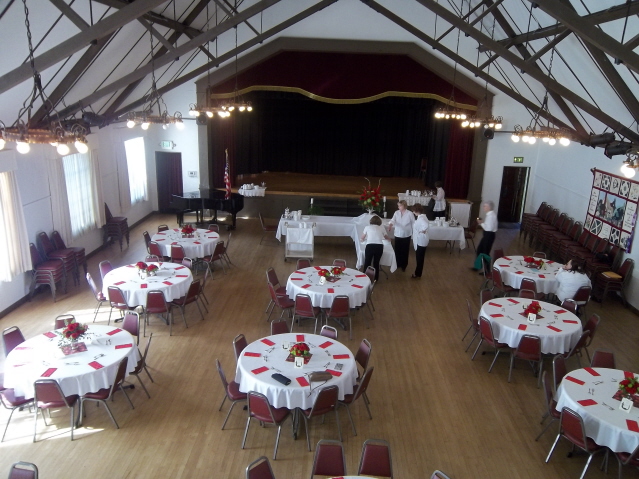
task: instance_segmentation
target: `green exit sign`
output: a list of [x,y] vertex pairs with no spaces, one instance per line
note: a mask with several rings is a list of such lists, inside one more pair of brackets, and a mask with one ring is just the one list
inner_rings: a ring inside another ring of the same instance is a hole
[[514,158],[513,162],[516,163],[523,163],[524,161],[524,157],[514,157]]

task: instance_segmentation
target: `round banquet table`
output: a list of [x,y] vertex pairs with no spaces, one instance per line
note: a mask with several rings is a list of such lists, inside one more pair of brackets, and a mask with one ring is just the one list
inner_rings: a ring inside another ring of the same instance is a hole
[[544,268],[540,270],[532,268],[528,268],[523,261],[524,256],[510,256],[500,258],[495,261],[494,267],[500,271],[503,283],[517,289],[521,289],[521,283],[523,278],[533,279],[535,281],[538,293],[550,294],[555,292],[558,286],[556,279],[556,274],[562,269],[563,265],[556,262],[544,260]]
[[527,318],[522,315],[524,309],[534,300],[522,298],[496,298],[483,304],[480,311],[480,315],[488,319],[492,324],[494,336],[501,342],[507,344],[516,349],[522,336],[526,334],[537,336],[541,339],[541,349],[543,354],[556,354],[570,351],[580,338],[582,331],[582,327],[580,319],[570,312],[558,306],[541,301],[539,303],[542,309],[538,316],[535,324],[527,324]]
[[639,444],[639,408],[633,407],[629,413],[619,410],[620,400],[612,398],[618,390],[618,382],[624,379],[626,373],[622,370],[599,368],[586,368],[573,371],[566,375],[557,391],[557,410],[561,411],[565,406],[577,412],[583,418],[586,435],[594,440],[597,444],[608,447],[614,452],[632,452]]
[[[320,335],[287,333],[266,337],[253,342],[246,347],[238,360],[235,379],[241,392],[255,391],[265,395],[274,408],[280,407],[308,409],[312,407],[319,391],[324,387],[334,385],[339,386],[339,399],[343,401],[345,394],[353,394],[356,385],[357,367],[353,355],[346,346],[332,339]],[[291,346],[296,342],[304,342],[309,345],[312,356],[309,362],[301,368],[296,368],[293,363],[285,360],[290,355],[288,349],[283,349],[283,344],[287,343]],[[329,371],[334,377],[326,382],[314,382],[309,385],[308,374],[314,371]],[[270,377],[275,373],[279,373],[291,379],[290,385],[285,385]],[[342,364],[341,370],[336,369],[336,364]]]
[[152,236],[151,240],[158,243],[164,256],[171,257],[171,245],[182,245],[186,256],[193,259],[200,258],[213,254],[215,247],[219,240],[219,234],[210,230],[201,229],[197,229],[193,238],[183,238],[179,229],[171,229],[157,233]]
[[6,358],[4,383],[5,387],[14,389],[17,397],[34,398],[33,383],[38,379],[49,378],[57,380],[64,394],[69,395],[75,394],[82,395],[110,387],[114,378],[120,361],[124,356],[128,357],[127,374],[134,371],[140,357],[134,338],[126,331],[119,328],[101,325],[90,324],[88,328],[88,338],[83,340],[86,346],[86,351],[65,355],[58,346],[59,336],[50,331],[27,340],[12,350]]
[[331,270],[332,266],[315,266],[295,271],[289,276],[286,287],[287,295],[294,300],[297,294],[308,294],[311,298],[312,303],[314,307],[330,308],[334,297],[338,295],[345,295],[349,297],[350,308],[354,308],[360,306],[366,302],[368,292],[371,285],[370,279],[363,273],[355,269],[347,268],[335,283],[327,281],[324,285],[319,285],[320,277],[317,273],[322,268]]
[[130,307],[146,304],[147,292],[151,290],[159,290],[163,292],[167,303],[185,296],[193,280],[191,272],[187,267],[174,263],[147,263],[156,265],[160,268],[155,276],[140,279],[137,268],[133,265],[127,265],[113,270],[105,275],[103,282],[103,293],[108,299],[108,286],[116,286],[121,289]]

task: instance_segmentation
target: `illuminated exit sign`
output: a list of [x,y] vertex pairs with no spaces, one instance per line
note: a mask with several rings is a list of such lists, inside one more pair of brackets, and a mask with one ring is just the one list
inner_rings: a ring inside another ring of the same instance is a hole
[[523,163],[524,161],[524,157],[514,157],[514,158],[513,162],[516,163]]

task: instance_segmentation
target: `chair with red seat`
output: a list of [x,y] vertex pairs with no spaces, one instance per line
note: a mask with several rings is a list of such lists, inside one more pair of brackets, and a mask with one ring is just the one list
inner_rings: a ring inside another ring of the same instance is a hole
[[484,281],[479,291],[487,289],[491,281],[493,282],[493,287],[489,289],[492,293],[495,287],[493,279],[493,271],[491,267],[491,261],[487,254],[481,257],[482,268],[482,272],[484,277]]
[[51,240],[54,245],[56,250],[61,250],[70,249],[75,252],[76,263],[78,267],[82,264],[84,271],[85,276],[87,272],[87,263],[86,259],[85,248],[81,247],[67,247],[60,234],[58,231],[54,230],[51,235]]
[[104,243],[106,244],[110,238],[117,238],[119,242],[121,251],[122,249],[123,238],[126,238],[127,246],[129,245],[129,234],[128,219],[125,217],[113,217],[107,204],[105,202],[105,209],[106,223],[104,227]]
[[148,231],[144,231],[143,234],[143,239],[144,237],[146,247],[148,253],[149,245],[150,241],[151,243],[151,237]]
[[512,371],[515,359],[522,359],[530,362],[531,363],[538,363],[538,367],[537,371],[533,366],[533,373],[538,376],[538,387],[540,386],[541,376],[541,372],[543,369],[543,358],[541,350],[541,341],[539,337],[526,334],[522,336],[516,349],[511,351],[510,364],[508,382],[511,382]]
[[603,368],[616,369],[615,361],[615,357],[613,352],[601,349],[598,349],[594,351],[590,365],[591,368],[596,368],[594,367]]
[[278,231],[278,226],[276,225],[270,225],[265,223],[262,215],[259,211],[258,214],[263,233],[259,244],[261,244],[265,237],[270,235],[270,233],[274,233]]
[[597,444],[594,440],[586,436],[583,420],[581,416],[576,412],[569,408],[563,408],[561,412],[560,421],[560,430],[553,444],[545,462],[548,463],[560,438],[563,437],[575,446],[587,453],[589,456],[580,478],[584,477],[594,454],[606,451],[606,448]]
[[524,291],[524,289],[533,291],[534,295],[534,299],[539,301],[544,299],[545,295],[543,292],[538,292],[537,285],[536,281],[531,278],[522,278],[520,289]]
[[239,333],[233,340],[233,346],[234,352],[236,359],[236,361],[239,361],[239,358],[244,349],[248,346],[248,342],[243,334]]
[[129,333],[136,338],[136,344],[139,345],[139,336],[140,322],[139,315],[137,312],[129,310],[125,312],[121,327],[121,328]]
[[[281,285],[278,278],[274,268],[270,267],[266,271],[267,281],[272,284],[277,295],[286,295],[286,288]],[[267,306],[265,313],[269,313],[269,308],[271,313],[274,306],[276,305],[271,297],[269,304]]]
[[568,353],[564,353],[564,358],[567,359],[574,356],[577,357],[579,367],[581,367],[581,363],[580,359],[582,354],[582,351],[589,339],[591,332],[587,330],[584,330],[581,335],[580,339],[578,341]]
[[346,465],[344,451],[342,442],[338,441],[322,439],[317,443],[310,479],[317,475],[328,477],[346,476]]
[[564,357],[562,354],[558,354],[553,357],[552,365],[553,371],[553,381],[552,385],[553,389],[553,393],[556,394],[557,389],[568,372]]
[[504,284],[501,276],[501,272],[497,268],[493,267],[492,272],[492,278],[494,285],[494,287],[502,292],[504,296],[506,296],[511,293],[515,293],[519,290],[510,286]]
[[147,360],[150,347],[152,339],[153,333],[151,333],[147,342],[144,353],[141,357],[136,366],[134,370],[129,373],[129,375],[136,376],[141,386],[145,392],[148,398],[150,398],[150,395],[143,382],[142,381],[140,375],[144,370],[152,383],[154,381],[148,370],[147,365]]
[[220,359],[216,359],[216,365],[225,391],[225,395],[221,404],[218,410],[221,411],[223,405],[227,398],[231,401],[231,406],[226,416],[221,429],[223,430],[234,407],[237,402],[243,401],[247,401],[247,394],[239,391],[239,384],[234,381],[228,382],[219,360]]
[[218,224],[209,224],[208,227],[208,232],[212,232],[220,234],[219,233],[220,229]]
[[482,305],[491,300],[494,299],[494,295],[491,289],[482,289],[480,292],[480,304]]
[[466,300],[467,304],[468,316],[470,324],[467,330],[462,338],[462,342],[471,330],[475,331],[470,343],[467,347],[465,351],[469,349],[471,344],[472,344],[479,333],[479,324],[477,319],[473,313],[471,307],[469,300]]
[[71,249],[56,249],[53,243],[48,236],[46,232],[40,232],[37,236],[37,241],[41,253],[45,260],[50,260],[59,259],[64,263],[65,275],[74,279],[74,284],[79,284],[78,266],[76,260],[76,253]]
[[8,479],[38,479],[38,469],[36,465],[32,463],[21,461],[12,464],[10,469]]
[[323,325],[320,331],[320,336],[322,336],[330,338],[336,340],[338,339],[338,333],[336,328],[327,325]]
[[336,266],[344,268],[346,268],[346,260],[342,259],[334,259],[333,262],[332,266]]
[[271,335],[273,335],[289,333],[290,331],[288,324],[286,320],[277,320],[279,321],[275,321],[271,322]]
[[627,300],[625,296],[625,289],[631,277],[634,266],[634,260],[631,258],[626,258],[619,269],[616,271],[606,271],[598,274],[595,279],[595,286],[597,290],[597,296],[601,301],[602,306],[603,302],[609,292],[618,292],[622,299],[624,306],[627,306]]
[[260,393],[251,390],[247,395],[248,405],[248,417],[242,444],[242,449],[244,449],[250,425],[251,419],[255,418],[261,423],[272,424],[278,427],[274,451],[273,459],[276,459],[277,452],[282,425],[289,416],[291,411],[287,407],[273,408],[270,404],[266,396]]
[[246,471],[246,479],[275,479],[273,472],[268,459],[264,455],[247,466]]
[[70,314],[64,314],[62,315],[58,315],[54,320],[54,329],[59,329],[63,328],[68,324],[75,321],[75,319],[74,315]]
[[228,251],[230,247],[232,235],[232,232],[229,232],[226,242],[223,242],[224,246],[222,252],[222,256],[223,258],[226,262],[229,269],[230,269],[232,264],[233,264],[228,254]]
[[143,335],[146,336],[146,327],[149,323],[149,314],[155,314],[159,315],[166,314],[167,316],[166,322],[168,323],[171,337],[172,335],[173,318],[171,305],[167,303],[163,292],[159,290],[152,290],[147,293],[147,296],[145,308],[145,318],[143,331]]
[[225,249],[223,241],[219,241],[216,245],[212,255],[208,255],[201,258],[201,262],[205,263],[206,267],[210,269],[211,275],[213,272],[212,267],[215,261],[219,261],[222,267],[223,273],[226,274],[224,263],[224,249]]
[[554,398],[554,391],[551,382],[547,376],[547,372],[543,371],[541,375],[541,382],[543,386],[544,396],[546,404],[546,411],[542,417],[541,425],[545,422],[546,418],[550,417],[550,421],[535,439],[536,442],[546,431],[554,421],[559,420],[561,415],[559,411],[556,409],[557,403]]
[[563,301],[561,305],[562,308],[569,311],[574,314],[577,315],[578,308],[577,304],[572,298],[568,298]]
[[311,409],[301,410],[301,411],[305,424],[307,443],[307,449],[311,452],[309,428],[309,421],[314,417],[319,416],[323,416],[332,412],[335,412],[338,431],[340,441],[342,440],[341,429],[339,420],[338,403],[339,388],[336,384],[322,388],[318,393]]
[[501,258],[505,256],[504,250],[501,248],[497,248],[493,250],[491,254],[491,259],[493,265],[496,261]]
[[97,302],[97,305],[94,312],[94,318],[93,322],[95,322],[98,313],[101,306],[103,302],[107,301],[107,299],[101,291],[97,287],[90,273],[87,272],[85,276],[88,283]]
[[155,255],[149,254],[148,253],[145,257],[144,262],[148,263],[152,262],[156,263],[160,263],[162,260],[161,258]]
[[274,286],[268,281],[267,284],[271,298],[274,304],[274,306],[269,313],[267,317],[268,322],[275,306],[279,307],[281,309],[281,313],[280,318],[282,317],[285,311],[289,311],[289,315],[290,317],[295,306],[295,301],[290,299],[287,294],[280,294],[276,293]]
[[295,304],[293,312],[293,320],[291,326],[291,332],[293,331],[296,320],[299,322],[302,319],[315,319],[314,334],[316,333],[318,321],[321,316],[321,308],[313,306],[310,296],[306,294],[297,294],[295,300]]
[[622,478],[622,470],[623,466],[628,466],[639,468],[639,447],[638,445],[632,453],[628,452],[616,452],[615,455],[617,459],[618,463],[619,470],[618,477],[620,479]]
[[5,357],[17,346],[24,342],[25,339],[21,331],[18,326],[13,326],[3,330],[2,335],[3,342],[3,346]]
[[596,314],[592,314],[587,322],[584,327],[584,331],[590,331],[589,337],[583,348],[586,352],[589,362],[591,358],[587,349],[591,344],[597,329],[601,321],[600,316]]
[[[58,383],[55,379],[39,379],[34,382],[34,396],[35,410],[34,431],[33,442],[36,442],[37,423],[38,411],[46,409],[58,409],[66,407],[70,409],[71,441],[73,441],[73,432],[76,425],[75,410],[75,406],[79,401],[79,396],[75,394],[69,396],[65,396]],[[46,426],[46,420],[43,410],[42,414]]]
[[577,305],[577,316],[585,315],[586,307],[591,297],[592,289],[590,286],[582,286],[576,292],[572,299],[574,300]]
[[491,323],[485,317],[481,316],[479,317],[480,329],[480,341],[471,359],[473,361],[483,342],[485,342],[494,348],[495,352],[494,358],[489,368],[489,373],[491,372],[497,358],[502,350],[509,349],[508,344],[499,342],[494,336]]
[[[124,294],[120,288],[116,286],[109,286],[107,289],[109,302],[111,307],[108,320],[108,325],[110,323],[112,312],[114,308],[118,310],[122,313],[127,310],[131,309],[127,303]],[[116,322],[122,321],[123,317],[119,318],[114,321]]]
[[349,297],[345,295],[338,295],[334,297],[330,308],[324,310],[325,318],[328,323],[328,318],[333,318],[339,322],[342,319],[347,319],[349,326],[349,339],[352,339],[352,320],[350,312],[350,304]]
[[104,260],[99,263],[99,269],[102,281],[104,282],[104,279],[106,275],[114,269],[112,265],[109,260]]
[[56,300],[56,284],[64,281],[64,291],[67,292],[67,279],[63,261],[59,259],[54,259],[45,261],[42,257],[33,243],[29,244],[32,266],[32,279],[30,287],[30,298],[33,297],[36,288],[40,285],[49,285],[55,303]]
[[372,353],[372,344],[368,340],[364,338],[360,343],[358,350],[355,355],[355,360],[356,364],[362,368],[361,372],[358,370],[358,380],[362,377],[368,368],[368,364],[370,360]]
[[362,475],[389,478],[393,478],[392,459],[390,445],[387,441],[378,439],[369,439],[364,442],[358,469],[358,475]]
[[154,241],[150,241],[148,245],[148,252],[149,254],[157,257],[161,261],[168,261],[169,259],[168,257],[164,256],[160,247],[159,243],[158,243]]
[[473,221],[467,229],[465,229],[464,234],[466,240],[471,242],[474,250],[476,253],[476,247],[474,241],[474,240],[478,226],[478,222],[474,219]]
[[33,400],[32,398],[26,399],[21,396],[16,396],[14,388],[4,388],[0,390],[0,402],[4,408],[11,411],[8,419],[0,442],[4,441],[5,436],[13,414],[17,408],[21,410],[26,406],[31,407]]
[[170,254],[170,261],[174,263],[178,263],[181,264],[183,259],[187,256],[186,255],[184,249],[182,245],[176,244],[178,245],[171,245]]
[[162,232],[167,231],[170,229],[168,225],[164,224],[160,224],[162,225],[158,225],[157,231],[158,233]]
[[84,403],[87,401],[92,401],[103,404],[109,416],[116,427],[116,430],[120,428],[108,405],[108,401],[113,398],[114,392],[121,391],[124,395],[132,409],[135,409],[123,386],[124,380],[127,374],[128,358],[125,356],[119,363],[113,383],[110,387],[101,389],[96,392],[87,393],[80,398],[80,421],[82,421],[84,410]]
[[374,367],[371,367],[365,371],[354,393],[344,395],[344,399],[338,401],[339,405],[345,406],[350,420],[354,435],[356,436],[357,432],[352,417],[349,406],[355,402],[360,397],[364,396],[363,400],[370,419],[372,420],[372,416],[369,407],[369,402],[365,398],[368,386],[369,386],[372,375],[374,371]]
[[308,259],[301,258],[297,260],[296,265],[296,269],[298,270],[311,267],[311,261]]
[[182,314],[184,323],[186,328],[189,328],[185,318],[185,309],[188,304],[194,303],[196,306],[200,314],[202,320],[204,320],[204,316],[200,308],[198,301],[198,296],[200,292],[200,280],[196,280],[191,283],[186,295],[170,302],[171,306],[175,306],[179,308]]

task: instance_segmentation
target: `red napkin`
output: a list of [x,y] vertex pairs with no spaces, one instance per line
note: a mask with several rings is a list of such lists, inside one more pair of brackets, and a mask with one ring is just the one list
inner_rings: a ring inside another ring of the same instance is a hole
[[563,331],[559,329],[554,326],[550,325],[546,327],[556,332],[561,332]]
[[214,236],[207,236],[208,239],[215,239],[218,237]]
[[634,373],[626,371],[624,371],[624,377],[629,379],[634,377]]
[[564,323],[579,324],[579,321],[573,320],[563,320]]
[[20,350],[27,350],[32,348],[30,347],[29,347],[18,346],[13,349]]
[[182,266],[175,268],[175,270],[180,270],[185,268],[185,266]]
[[106,333],[106,334],[111,336],[116,334],[122,331],[122,329],[118,328],[116,329],[115,329]]
[[52,332],[47,332],[43,333],[46,337],[51,338],[55,338],[56,336],[56,334]]
[[244,356],[253,357],[260,357],[261,355],[260,353],[250,352],[246,352],[245,351]]
[[127,281],[120,281],[114,284],[117,286],[118,285],[121,285],[125,283]]
[[165,233],[161,232],[156,234],[160,235],[165,235]]
[[100,364],[100,363],[96,361],[93,361],[89,363],[90,366],[97,370],[102,369],[104,366]]
[[511,298],[508,298],[508,301],[514,304],[519,304],[519,301],[517,301]]
[[541,278],[545,278],[545,275],[541,274],[539,274],[540,279]]
[[330,370],[332,369],[327,369],[326,371],[333,375],[338,377],[342,375],[342,372],[338,371]]
[[503,314],[502,314],[496,313],[498,314],[495,314],[489,315],[494,318],[498,318],[503,317]]
[[337,355],[333,355],[333,359],[349,359],[349,354],[339,354]]
[[551,260],[550,260],[545,262],[548,264],[551,264],[555,262]]
[[628,429],[634,432],[635,432],[639,433],[639,425],[636,420],[627,419],[626,421]]
[[134,345],[131,343],[127,343],[129,344],[125,344],[117,345],[116,344],[115,349],[121,349],[130,348]]
[[304,274],[304,272],[300,271],[296,271],[293,273],[298,274]]
[[168,285],[172,285],[174,284],[169,281],[163,281],[163,284]]
[[144,283],[139,286],[143,289],[145,289],[149,286],[145,283]]
[[332,293],[331,294],[335,292],[333,288],[328,288],[328,293]]
[[363,286],[355,284],[352,284],[352,287],[355,287],[361,289],[363,288]]
[[175,242],[172,242],[171,245],[176,245],[179,243]]
[[518,329],[524,331],[527,329],[527,325],[525,324],[520,324],[519,326],[518,324]]
[[291,280],[298,281],[303,281],[303,278],[291,278]]
[[205,231],[205,233],[213,233],[213,231],[212,230],[209,230]]
[[196,241],[192,244],[198,244],[198,245],[202,243],[200,242]]
[[49,377],[58,369],[56,368],[49,368],[40,376],[43,377]]
[[269,346],[274,346],[275,344],[275,343],[267,338],[264,338],[260,341]]
[[269,368],[265,366],[262,366],[262,367],[252,370],[251,372],[256,375],[266,371],[270,369]]
[[300,386],[304,387],[309,386],[309,384],[307,380],[303,377],[297,377],[296,379]]
[[584,399],[586,400],[581,400],[577,401],[580,405],[585,406],[590,406],[598,404],[595,400],[591,399]]
[[306,284],[301,287],[304,289],[306,289],[310,287],[312,285],[308,284]]
[[592,375],[595,376],[600,376],[600,374],[590,367],[583,368]]
[[188,275],[176,275],[176,277],[184,278],[188,277]]
[[497,303],[491,302],[487,303],[492,306],[499,307],[501,307],[501,305]]
[[561,310],[556,310],[555,313],[558,314],[562,314],[567,312],[567,310],[559,309]]
[[523,271],[516,271],[515,274],[523,274]]
[[361,275],[355,275],[355,277],[360,278],[367,277],[367,275],[363,274],[359,274]]
[[319,346],[321,347],[319,348],[323,348],[324,349],[332,345],[333,343],[331,341],[327,341],[325,342]]
[[511,261],[511,258],[503,256],[502,258],[508,260],[506,261]]
[[296,336],[296,341],[299,342],[304,342],[305,338],[304,340],[304,336],[303,334],[299,334],[297,335]]
[[579,385],[583,385],[586,383],[583,381],[578,379],[571,376],[565,376],[565,379],[573,382]]
[[178,232],[176,231],[180,231],[176,228],[174,228],[173,231]]
[[323,269],[322,268],[318,266],[314,266],[315,269],[319,271],[319,270]]
[[156,239],[156,242],[163,241],[166,239]]

